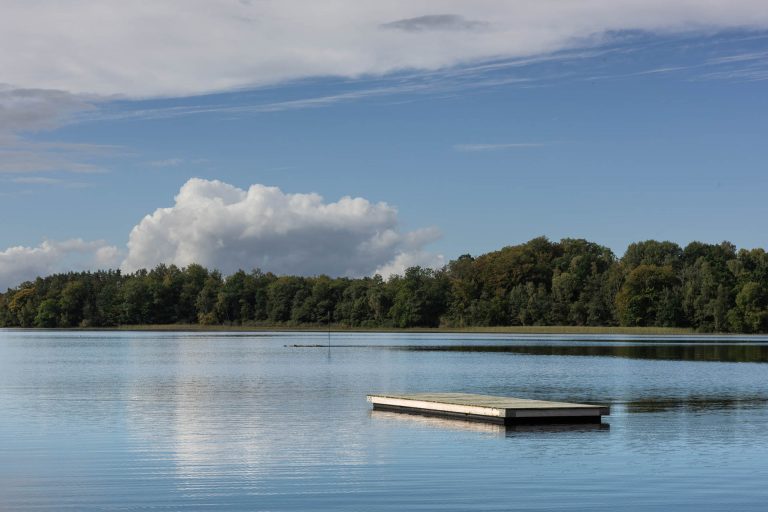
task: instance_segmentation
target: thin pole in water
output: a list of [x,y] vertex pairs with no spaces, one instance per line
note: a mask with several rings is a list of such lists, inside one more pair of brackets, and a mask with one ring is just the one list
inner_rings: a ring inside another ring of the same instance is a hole
[[328,315],[328,348],[330,352],[331,344],[331,312],[329,308]]

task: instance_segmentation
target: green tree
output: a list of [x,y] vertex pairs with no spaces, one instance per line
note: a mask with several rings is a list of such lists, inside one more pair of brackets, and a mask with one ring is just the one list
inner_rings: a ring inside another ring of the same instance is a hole
[[616,302],[620,321],[622,325],[631,326],[676,326],[681,314],[681,308],[679,294],[679,281],[672,267],[641,264],[630,272],[616,298]]
[[436,327],[440,325],[440,319],[446,308],[446,294],[449,284],[443,273],[419,267],[411,267],[406,270],[404,276],[393,278],[392,281],[396,291],[390,314],[396,327],[413,327],[417,326],[430,327]]
[[35,302],[35,295],[36,291],[35,287],[30,284],[22,284],[20,288],[12,294],[8,306],[9,315],[11,322],[11,326],[30,327],[34,326],[34,320],[37,314],[37,306]]
[[198,322],[204,325],[211,325],[219,323],[219,319],[217,315],[216,307],[218,302],[219,293],[223,284],[221,274],[217,271],[213,271],[208,275],[196,300],[196,307]]
[[121,305],[122,301],[121,288],[121,281],[118,275],[116,278],[103,283],[96,294],[95,301],[96,317],[95,326],[114,326],[119,324],[121,320]]
[[736,296],[735,303],[735,307],[728,312],[728,319],[734,331],[740,332],[755,333],[768,331],[768,291],[765,285],[757,282],[747,282],[742,287]]
[[610,323],[612,316],[610,301],[604,300],[603,288],[609,276],[607,274],[616,264],[616,259],[610,249],[581,239],[562,239],[559,244],[563,254],[553,261],[554,271],[552,281],[552,308],[551,321],[556,324],[587,325],[596,325]]
[[163,323],[244,324],[254,322],[309,324],[325,323],[330,313],[337,324],[373,327],[523,325],[617,325],[690,326],[705,331],[768,332],[765,315],[768,308],[768,256],[764,249],[737,249],[728,242],[713,245],[694,241],[681,250],[677,244],[652,240],[631,244],[620,261],[607,248],[582,239],[563,239],[556,243],[542,237],[475,257],[464,254],[439,271],[415,267],[385,281],[381,276],[356,279],[327,277],[277,276],[257,270],[247,273],[239,271],[227,277],[196,264],[181,269],[169,264],[123,276],[119,271],[71,272],[36,278],[0,294],[0,327],[102,326]]
[[60,314],[58,301],[54,299],[50,298],[41,302],[35,320],[35,326],[43,328],[54,328],[59,326],[59,316]]
[[293,276],[281,276],[274,280],[268,287],[267,291],[268,317],[271,322],[286,322],[291,320],[294,298],[298,291],[305,287],[305,282],[304,278]]
[[474,307],[482,295],[482,284],[476,269],[475,260],[471,255],[465,254],[448,264],[446,271],[451,287],[447,315],[449,323],[453,326],[463,327],[476,323],[477,312]]
[[642,265],[662,267],[671,267],[675,270],[679,270],[682,264],[683,258],[683,252],[678,244],[668,241],[661,242],[654,240],[649,240],[630,244],[621,260],[626,269],[630,271]]
[[88,291],[85,283],[81,280],[77,279],[66,284],[62,290],[59,302],[59,307],[61,316],[60,325],[64,327],[68,327],[79,326],[83,319],[83,310],[88,298]]
[[218,293],[215,309],[217,318],[220,322],[242,324],[243,318],[247,319],[251,317],[253,313],[252,298],[246,295],[248,276],[244,271],[240,270],[226,278]]

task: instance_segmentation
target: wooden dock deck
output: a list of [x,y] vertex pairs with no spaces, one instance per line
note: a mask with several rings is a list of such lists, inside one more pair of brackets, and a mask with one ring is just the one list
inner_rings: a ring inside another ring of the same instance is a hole
[[599,423],[602,416],[610,414],[610,408],[606,406],[546,401],[462,393],[418,393],[416,394],[375,394],[367,395],[367,400],[372,404],[374,409],[416,414],[440,416],[476,421],[482,421],[503,424],[526,423],[545,423],[566,422],[573,423],[592,422]]

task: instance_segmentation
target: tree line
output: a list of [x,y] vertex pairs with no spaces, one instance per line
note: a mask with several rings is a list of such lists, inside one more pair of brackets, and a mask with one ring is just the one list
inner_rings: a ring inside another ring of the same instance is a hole
[[732,243],[708,244],[693,241],[684,248],[672,242],[651,240],[630,244],[621,259],[605,246],[581,239],[565,239],[555,242],[542,237],[479,256],[462,255],[439,270],[415,267],[386,280],[379,276],[356,278],[320,276],[280,276],[256,270],[225,275],[195,264],[182,268],[167,264],[125,275],[118,270],[61,273],[29,281],[0,294],[0,327],[103,327],[146,324],[256,325],[320,325],[328,322],[351,327],[457,327],[534,325],[691,327],[703,332],[768,332],[768,256],[764,249],[738,250]]

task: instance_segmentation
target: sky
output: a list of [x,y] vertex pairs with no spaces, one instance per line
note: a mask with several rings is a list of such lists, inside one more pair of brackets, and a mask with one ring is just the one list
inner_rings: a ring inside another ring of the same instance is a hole
[[652,239],[717,243],[725,239],[745,248],[768,246],[768,168],[768,6],[762,1],[649,0],[517,1],[255,1],[71,2],[1,0],[0,29],[0,289],[52,272],[116,267],[128,272],[161,264],[200,263],[229,273],[239,268],[308,275],[390,275],[412,265],[438,267],[463,254],[477,255],[534,238],[584,238],[609,246],[619,257],[630,242]]

